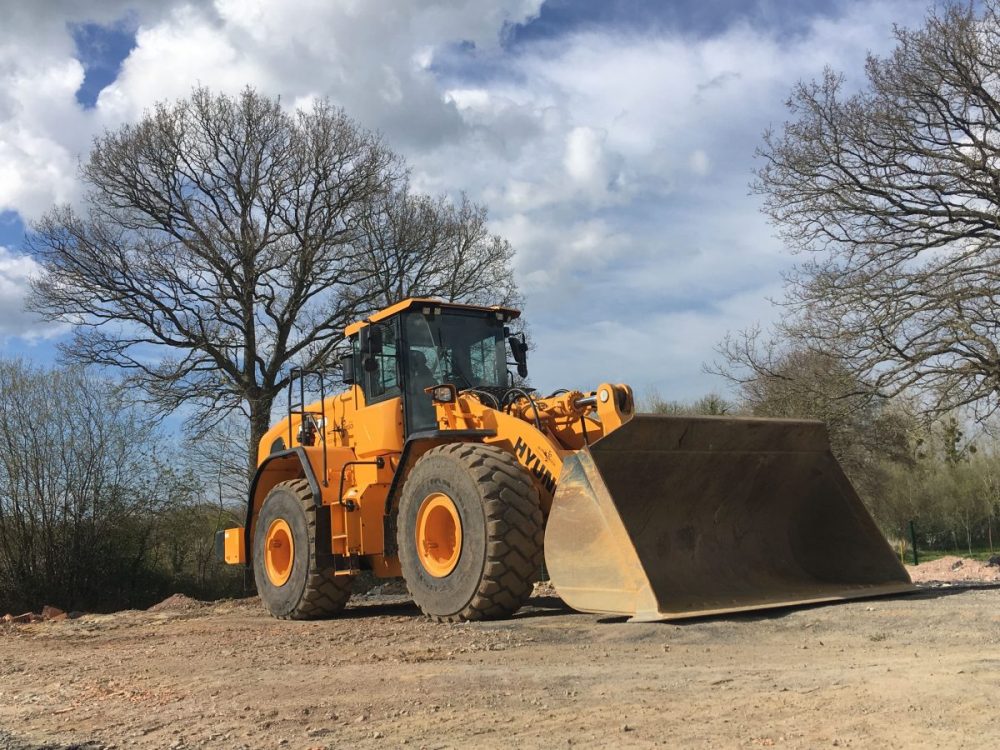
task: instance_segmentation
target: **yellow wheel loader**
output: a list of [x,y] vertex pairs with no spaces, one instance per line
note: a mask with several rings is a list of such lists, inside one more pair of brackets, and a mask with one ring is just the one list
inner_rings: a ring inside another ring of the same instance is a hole
[[251,566],[263,604],[275,617],[301,619],[334,615],[347,604],[354,574],[366,570],[378,577],[403,577],[416,604],[430,617],[444,621],[493,619],[512,615],[525,603],[544,563],[557,593],[569,606],[583,611],[658,620],[901,592],[913,585],[830,452],[824,425],[813,421],[636,415],[632,391],[627,385],[605,383],[590,391],[563,390],[544,397],[514,385],[509,364],[527,376],[525,340],[508,330],[519,311],[410,298],[346,328],[352,351],[341,361],[347,390],[306,404],[303,372],[294,372],[288,414],[262,440],[243,527],[221,531],[217,547],[227,563]]

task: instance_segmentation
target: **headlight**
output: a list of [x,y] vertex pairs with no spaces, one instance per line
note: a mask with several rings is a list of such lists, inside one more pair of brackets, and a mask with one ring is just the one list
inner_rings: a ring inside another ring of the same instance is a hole
[[457,391],[454,385],[448,384],[434,386],[426,389],[425,392],[431,395],[433,401],[441,403],[451,403],[455,401],[457,397]]

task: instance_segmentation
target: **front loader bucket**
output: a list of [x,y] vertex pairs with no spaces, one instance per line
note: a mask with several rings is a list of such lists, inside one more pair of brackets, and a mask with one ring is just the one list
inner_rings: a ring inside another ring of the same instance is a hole
[[831,453],[824,424],[812,421],[710,417],[673,417],[640,415],[565,461],[545,531],[545,560],[554,587],[568,605],[581,611],[629,615],[638,620],[660,620],[855,598],[913,590],[913,584]]

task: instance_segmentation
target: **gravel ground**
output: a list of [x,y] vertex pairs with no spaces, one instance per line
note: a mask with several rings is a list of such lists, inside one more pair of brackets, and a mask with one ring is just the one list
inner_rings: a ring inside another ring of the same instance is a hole
[[1000,739],[996,699],[1000,692],[1000,587],[932,587],[907,596],[671,623],[637,624],[569,611],[555,597],[539,595],[514,620],[455,625],[429,623],[404,596],[358,596],[343,618],[320,622],[289,622],[270,619],[254,599],[192,606],[184,601],[149,611],[0,627],[0,750],[55,748],[254,748],[413,747],[417,748],[568,747],[989,747]]

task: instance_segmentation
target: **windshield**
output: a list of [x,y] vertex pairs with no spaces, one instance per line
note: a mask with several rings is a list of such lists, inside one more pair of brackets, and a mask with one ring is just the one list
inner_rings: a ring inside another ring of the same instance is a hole
[[414,311],[404,315],[404,332],[406,351],[409,432],[435,428],[433,405],[424,389],[434,385],[450,383],[460,390],[471,388],[496,388],[507,386],[506,355],[503,322],[492,315],[474,311],[444,310],[437,314]]

